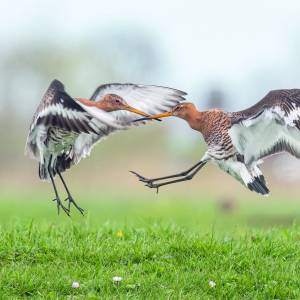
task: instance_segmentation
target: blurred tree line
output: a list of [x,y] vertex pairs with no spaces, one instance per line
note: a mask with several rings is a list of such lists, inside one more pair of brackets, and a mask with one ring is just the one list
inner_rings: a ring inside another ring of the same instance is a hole
[[[90,97],[97,85],[109,82],[139,82],[147,84],[159,84],[161,75],[165,69],[163,51],[151,36],[137,30],[131,30],[125,29],[117,31],[111,31],[109,35],[93,35],[93,37],[66,43],[46,36],[40,36],[22,40],[1,50],[0,67],[0,75],[2,79],[0,83],[1,96],[0,101],[0,137],[2,142],[0,148],[2,171],[14,165],[26,162],[23,153],[28,129],[34,112],[51,80],[55,78],[61,80],[65,85],[68,92],[73,96]],[[152,126],[142,130],[148,133],[135,136],[136,140],[149,138],[149,132],[155,131],[153,148],[161,140],[162,135],[169,138],[163,140],[168,145],[170,151],[176,156],[176,151],[182,154],[183,161],[188,160],[189,154],[191,159],[198,158],[199,154],[199,144],[193,138],[183,141],[184,149],[179,148],[181,143],[174,148],[172,142],[187,136],[181,136],[165,135],[166,126],[160,128]],[[217,86],[207,93],[207,108],[224,106],[224,95]],[[126,146],[126,142],[123,141],[122,147],[129,155],[136,142],[132,142]],[[167,151],[160,143],[159,151]]]
[[162,65],[158,50],[152,41],[150,37],[136,31],[131,33],[125,29],[105,36],[78,41],[73,44],[54,41],[46,36],[33,38],[10,46],[1,53],[0,64],[0,74],[1,78],[0,85],[1,94],[0,103],[0,136],[2,143],[0,150],[1,158],[5,157],[9,160],[20,154],[20,147],[23,148],[31,118],[43,94],[52,79],[56,78],[62,81],[71,95],[76,96],[89,97],[98,85],[109,82],[149,82],[156,77]]

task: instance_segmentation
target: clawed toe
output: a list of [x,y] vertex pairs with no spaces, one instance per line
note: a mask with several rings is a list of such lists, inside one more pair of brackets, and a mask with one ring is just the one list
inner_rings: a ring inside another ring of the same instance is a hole
[[133,171],[130,171],[131,173],[138,177],[139,181],[149,184],[153,183],[152,182],[152,180],[150,179],[148,179],[141,175]]
[[159,186],[160,185],[152,183],[155,181],[152,179],[148,179],[133,171],[129,171],[133,174],[138,177],[139,181],[143,182],[144,183],[146,184],[144,185],[150,188],[156,188],[158,194],[158,192]]
[[62,208],[65,213],[69,216],[70,216],[70,210],[64,206],[59,198],[58,197],[52,200],[55,201],[56,201],[57,205],[58,215],[60,211],[60,208]]
[[159,192],[159,189],[160,185],[156,184],[154,184],[151,182],[148,183],[144,185],[150,188],[155,188],[157,193]]
[[84,209],[83,209],[77,205],[77,204],[74,200],[70,194],[65,200],[66,201],[68,201],[68,208],[70,212],[70,210],[71,204],[73,204],[78,211],[83,215],[84,215]]
[[146,181],[147,179],[141,175],[137,173],[134,171],[129,171],[136,176],[137,176],[140,181]]

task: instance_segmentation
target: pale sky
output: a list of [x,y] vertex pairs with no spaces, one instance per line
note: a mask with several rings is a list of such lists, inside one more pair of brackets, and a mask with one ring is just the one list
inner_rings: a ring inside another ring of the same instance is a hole
[[271,89],[280,88],[300,87],[300,1],[261,1],[257,0],[247,1],[228,0],[200,1],[140,1],[136,0],[116,1],[64,1],[54,0],[50,1],[26,0],[24,1],[1,1],[0,32],[2,51],[9,49],[10,45],[19,43],[23,40],[34,40],[46,34],[48,38],[72,45],[82,37],[101,38],[101,33],[108,33],[119,28],[138,29],[152,36],[154,41],[158,43],[164,54],[167,66],[160,78],[163,83],[179,87],[191,93],[191,97],[203,97],[209,87],[216,85],[222,86],[238,109],[258,100]]

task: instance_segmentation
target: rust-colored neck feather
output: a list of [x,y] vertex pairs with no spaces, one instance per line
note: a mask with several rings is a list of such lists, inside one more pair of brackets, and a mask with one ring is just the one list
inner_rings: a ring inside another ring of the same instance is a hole
[[199,131],[200,130],[199,126],[201,122],[203,113],[198,111],[195,109],[190,109],[187,111],[182,115],[179,115],[177,116],[187,121],[190,127],[194,129]]
[[78,98],[78,102],[79,101],[83,104],[87,106],[92,106],[96,107],[105,111],[107,111],[107,106],[104,104],[107,104],[103,101],[92,101],[88,99],[82,98]]
[[186,105],[182,106],[180,110],[177,113],[175,109],[174,117],[175,116],[176,116],[187,121],[191,128],[192,128],[198,131],[201,131],[201,124],[203,120],[203,117],[204,113],[197,110],[197,109],[194,104],[187,103]]
[[229,129],[230,125],[230,119],[224,111],[216,109],[203,112],[200,112],[196,110],[190,110],[190,112],[181,117],[187,121],[192,129],[196,130],[201,132],[207,142],[218,132],[220,133]]

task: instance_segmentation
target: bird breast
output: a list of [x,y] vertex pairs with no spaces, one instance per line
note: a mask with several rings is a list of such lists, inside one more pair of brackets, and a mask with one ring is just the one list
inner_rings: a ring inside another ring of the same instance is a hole
[[231,126],[231,121],[227,114],[220,110],[212,110],[204,113],[203,118],[201,123],[202,127],[200,130],[202,133],[206,143],[208,144],[210,154],[216,159],[227,159],[232,156],[236,154],[236,150],[229,135],[228,131]]
[[220,110],[212,110],[203,113],[203,116],[201,121],[200,130],[205,140],[208,145],[213,144],[220,144],[224,139],[226,140],[230,139],[228,132],[229,128],[230,128],[231,124],[230,118],[228,117],[226,113]]

